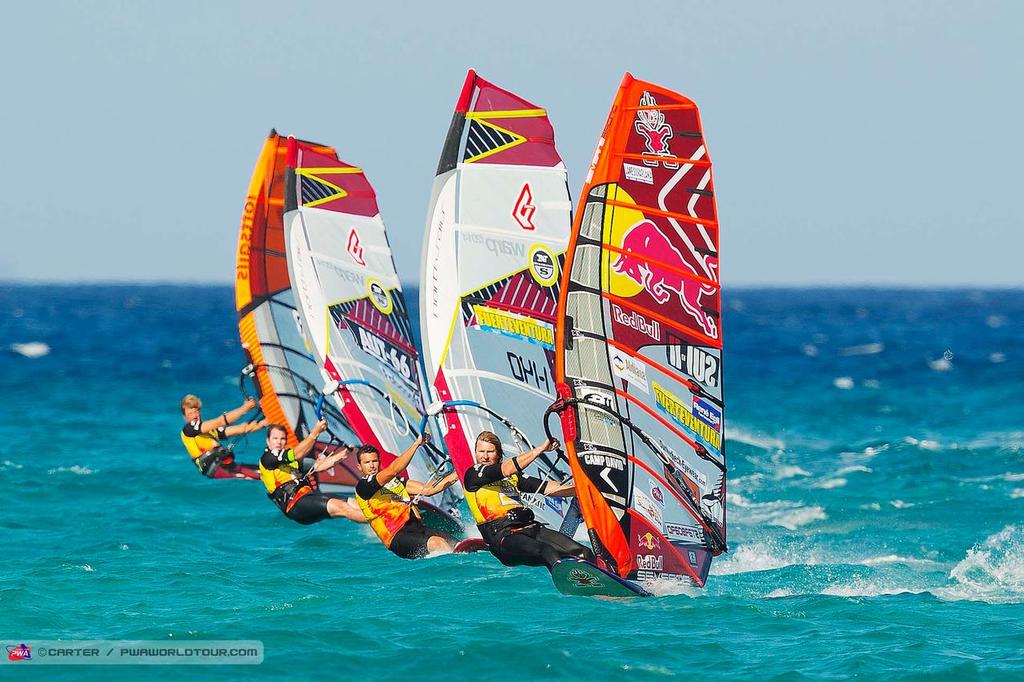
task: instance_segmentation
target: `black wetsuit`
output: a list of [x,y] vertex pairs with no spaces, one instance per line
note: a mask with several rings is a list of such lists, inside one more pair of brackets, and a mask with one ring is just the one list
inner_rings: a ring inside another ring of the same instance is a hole
[[[303,525],[309,525],[332,517],[327,507],[330,500],[341,496],[318,492],[315,477],[310,477],[301,485],[295,479],[280,484],[268,495],[287,517]],[[298,463],[294,463],[292,450],[284,450],[274,451],[267,448],[261,457],[260,464],[261,469],[270,472],[283,467],[297,472],[308,471],[308,467],[303,467]]]
[[[560,559],[575,558],[595,562],[593,551],[563,534],[550,529],[533,520],[532,513],[522,503],[518,493],[540,493],[546,484],[539,479],[523,475],[504,476],[501,472],[501,463],[489,465],[476,465],[466,472],[463,484],[467,497],[473,496],[471,506],[483,538],[496,558],[507,566],[526,565],[551,567]],[[499,506],[493,510],[488,507],[496,501]],[[484,519],[489,515],[491,520],[480,522],[482,515]]]
[[[441,537],[450,542],[450,538],[443,533],[428,527],[413,513],[407,502],[408,495],[400,479],[395,479],[385,487],[377,481],[376,475],[369,475],[360,479],[356,486],[356,500],[368,519],[372,528],[388,549],[398,556],[405,559],[416,559],[424,557],[429,553],[428,542],[431,537]],[[403,525],[396,530],[392,531],[393,526],[400,522],[402,517],[407,517]]]

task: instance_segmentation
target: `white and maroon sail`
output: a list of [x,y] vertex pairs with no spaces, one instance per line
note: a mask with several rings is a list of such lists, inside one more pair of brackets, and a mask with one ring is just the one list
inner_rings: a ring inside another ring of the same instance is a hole
[[[474,438],[483,430],[496,432],[511,455],[545,440],[542,416],[555,397],[554,364],[555,319],[562,262],[570,231],[571,207],[564,165],[555,147],[553,128],[545,110],[469,71],[442,152],[429,207],[424,245],[420,311],[424,361],[432,398],[447,405],[440,419],[449,453],[461,477],[473,463]],[[541,519],[558,529],[571,508],[568,499],[531,497],[527,501]],[[526,472],[546,480],[563,481],[569,477],[568,465],[549,452]]]

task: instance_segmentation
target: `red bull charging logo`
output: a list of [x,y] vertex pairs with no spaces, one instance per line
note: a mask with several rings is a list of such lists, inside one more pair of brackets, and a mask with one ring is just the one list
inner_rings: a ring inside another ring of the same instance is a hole
[[621,247],[622,252],[612,266],[613,271],[629,278],[642,287],[660,304],[666,304],[674,294],[678,297],[681,307],[693,318],[708,337],[718,339],[717,322],[703,310],[702,297],[715,293],[713,289],[684,275],[679,271],[688,271],[696,275],[694,268],[685,260],[682,254],[657,227],[654,222],[644,218],[625,231]]

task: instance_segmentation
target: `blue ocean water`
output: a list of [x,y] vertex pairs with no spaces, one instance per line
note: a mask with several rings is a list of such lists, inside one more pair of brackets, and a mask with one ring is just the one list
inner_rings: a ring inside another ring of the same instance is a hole
[[[5,496],[0,508],[0,644],[36,639],[251,639],[265,642],[265,662],[260,666],[204,667],[3,667],[0,676],[12,678],[109,679],[457,678],[698,678],[720,673],[730,679],[1018,679],[1024,664],[1024,291],[834,290],[725,290],[729,553],[716,561],[706,589],[620,603],[560,596],[542,569],[504,568],[486,553],[407,562],[388,554],[365,529],[336,520],[302,528],[282,516],[253,481],[209,481],[196,474],[180,445],[178,401],[187,391],[200,394],[210,413],[240,404],[237,374],[241,364],[229,287],[57,286],[0,285],[1,485]],[[240,448],[254,459],[263,446],[257,437]]]

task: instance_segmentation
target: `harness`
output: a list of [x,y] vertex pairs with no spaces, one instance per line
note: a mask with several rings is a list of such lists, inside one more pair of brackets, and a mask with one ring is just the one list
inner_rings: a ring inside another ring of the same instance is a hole
[[296,503],[305,496],[315,491],[317,486],[314,478],[303,482],[297,480],[293,480],[280,485],[276,488],[273,493],[268,493],[268,497],[286,514],[290,512]]
[[232,464],[234,461],[234,455],[230,450],[220,446],[216,447],[201,455],[194,460],[202,474],[209,477],[220,464]]

